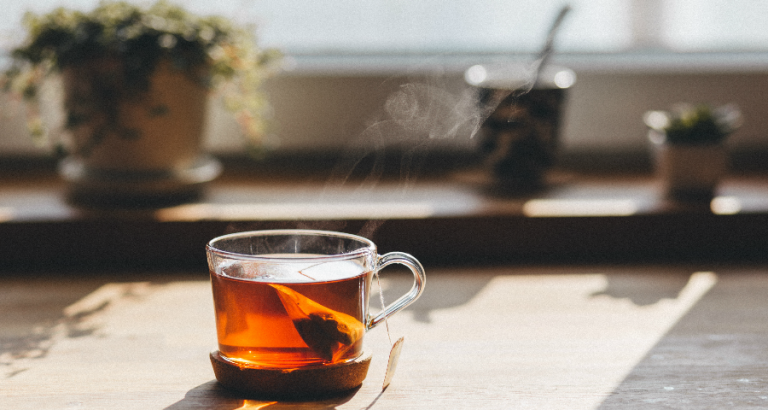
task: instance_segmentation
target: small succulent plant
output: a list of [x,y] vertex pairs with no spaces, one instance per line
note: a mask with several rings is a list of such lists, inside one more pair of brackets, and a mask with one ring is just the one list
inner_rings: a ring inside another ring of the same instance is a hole
[[742,124],[742,116],[740,111],[735,105],[731,104],[713,108],[705,104],[696,105],[684,104],[679,104],[669,111],[649,111],[644,116],[644,122],[648,127],[656,132],[651,135],[655,142],[664,142],[672,144],[684,144],[693,145],[716,144],[721,142]]

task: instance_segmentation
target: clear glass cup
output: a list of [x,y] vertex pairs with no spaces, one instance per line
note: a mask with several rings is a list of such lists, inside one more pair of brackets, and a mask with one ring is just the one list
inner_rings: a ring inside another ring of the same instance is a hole
[[[226,235],[211,240],[206,247],[214,301],[219,351],[222,357],[242,367],[292,368],[341,363],[353,360],[361,355],[364,334],[389,316],[401,310],[416,300],[424,289],[425,273],[420,263],[408,253],[394,252],[378,255],[375,244],[366,238],[344,233],[309,230],[269,230],[244,232]],[[415,275],[411,290],[373,317],[369,314],[370,288],[373,274],[391,264],[403,264]]]

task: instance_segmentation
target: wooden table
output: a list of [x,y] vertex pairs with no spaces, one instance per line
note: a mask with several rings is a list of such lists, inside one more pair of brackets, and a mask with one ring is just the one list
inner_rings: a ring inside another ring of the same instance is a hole
[[[248,399],[222,389],[216,382],[207,355],[216,345],[210,286],[204,273],[154,273],[120,275],[1,277],[0,288],[0,408],[5,409],[321,409],[539,409],[768,408],[768,268],[659,266],[593,267],[551,267],[428,268],[427,288],[421,300],[388,322],[392,338],[406,337],[395,379],[386,391],[381,391],[389,345],[386,326],[377,327],[365,337],[374,357],[367,379],[360,389],[341,397],[315,402],[270,402]],[[385,299],[390,300],[410,287],[409,277],[395,270],[381,275]]]

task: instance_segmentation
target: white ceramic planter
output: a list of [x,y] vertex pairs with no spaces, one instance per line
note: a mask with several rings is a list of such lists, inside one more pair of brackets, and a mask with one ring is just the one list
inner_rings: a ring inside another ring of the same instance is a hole
[[[112,92],[117,85],[108,71],[121,69],[120,63],[113,60],[104,60],[96,63],[64,70],[65,108],[70,116],[75,114],[75,124],[70,126],[72,154],[60,164],[60,173],[70,184],[72,196],[76,201],[123,204],[172,201],[197,195],[201,186],[219,174],[220,166],[217,161],[204,155],[201,148],[207,108],[208,91],[203,85],[162,61],[150,78],[150,89],[139,98],[117,98],[118,104],[107,104],[104,110],[98,110],[99,97],[93,93]],[[94,99],[83,103],[86,98]]]
[[654,145],[656,168],[657,174],[662,182],[664,191],[668,197],[679,199],[708,199],[713,196],[720,180],[727,173],[729,160],[727,151],[721,144],[699,145],[687,145],[662,143]]

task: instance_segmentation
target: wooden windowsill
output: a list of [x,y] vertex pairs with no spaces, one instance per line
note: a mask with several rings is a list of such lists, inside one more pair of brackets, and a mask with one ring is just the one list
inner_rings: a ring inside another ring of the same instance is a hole
[[683,204],[664,199],[657,181],[649,174],[597,175],[554,173],[547,189],[525,195],[494,195],[484,174],[470,168],[447,175],[429,175],[411,180],[385,176],[374,184],[357,178],[345,181],[316,174],[270,172],[262,173],[229,171],[211,184],[200,201],[155,209],[98,209],[73,206],[66,200],[66,185],[53,173],[27,172],[0,182],[0,245],[4,254],[2,271],[38,269],[205,269],[204,243],[221,234],[249,229],[302,228],[338,230],[368,236],[379,245],[379,252],[406,251],[428,264],[485,263],[550,263],[695,262],[699,261],[754,262],[768,260],[768,180],[763,175],[733,176],[723,181],[713,202]]

